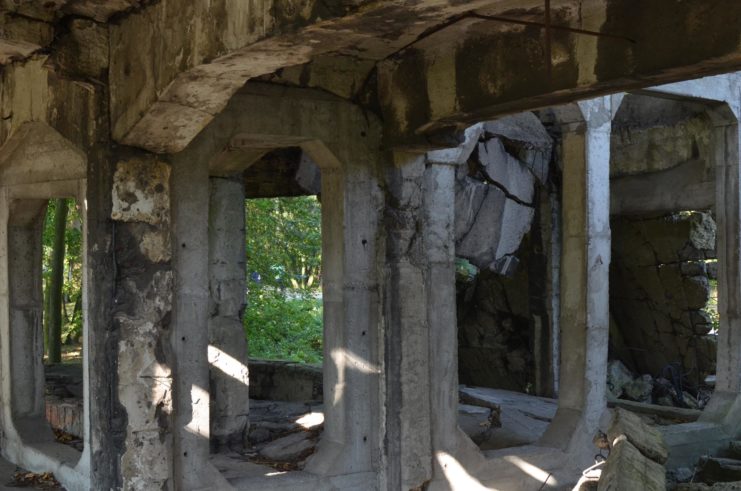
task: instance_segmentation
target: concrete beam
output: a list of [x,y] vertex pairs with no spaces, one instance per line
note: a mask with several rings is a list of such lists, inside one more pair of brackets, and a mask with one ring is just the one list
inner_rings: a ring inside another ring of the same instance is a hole
[[699,3],[668,0],[637,4],[626,0],[588,2],[580,9],[561,2],[552,2],[550,30],[537,23],[544,19],[538,14],[511,19],[481,11],[425,38],[378,66],[380,108],[392,143],[425,142],[425,135],[453,124],[486,120],[498,115],[542,107],[619,91],[734,70],[741,67],[741,4],[733,0],[715,0]]

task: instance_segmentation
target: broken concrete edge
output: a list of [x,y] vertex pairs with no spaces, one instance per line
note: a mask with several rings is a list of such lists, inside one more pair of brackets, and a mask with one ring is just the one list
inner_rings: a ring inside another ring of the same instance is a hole
[[637,415],[621,408],[615,408],[613,418],[611,424],[607,432],[608,439],[614,447],[619,438],[625,438],[645,456],[659,464],[664,465],[668,458],[668,450],[663,440],[663,437],[660,431],[654,427],[648,425]]

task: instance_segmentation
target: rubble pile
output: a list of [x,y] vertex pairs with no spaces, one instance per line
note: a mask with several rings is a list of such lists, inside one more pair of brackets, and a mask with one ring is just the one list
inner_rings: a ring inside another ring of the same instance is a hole
[[697,386],[692,386],[687,383],[679,366],[675,365],[670,365],[657,376],[646,374],[635,375],[619,359],[608,362],[607,385],[609,399],[624,399],[646,404],[654,404],[662,406],[670,406],[691,409],[703,409],[712,394],[712,388],[709,383],[711,379]]

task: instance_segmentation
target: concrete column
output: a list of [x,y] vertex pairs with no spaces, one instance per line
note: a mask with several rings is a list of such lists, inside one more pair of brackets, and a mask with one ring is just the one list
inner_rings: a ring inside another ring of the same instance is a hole
[[550,445],[563,447],[584,445],[591,452],[590,443],[606,405],[606,371],[609,334],[609,266],[611,254],[609,211],[609,183],[611,122],[619,103],[619,98],[604,97],[578,103],[578,114],[564,122],[562,142],[563,182],[563,203],[560,313],[561,349],[559,407],[556,417],[544,436],[543,441]]
[[244,184],[241,180],[212,177],[210,181],[209,230],[209,276],[210,304],[208,359],[210,366],[211,411],[211,433],[212,447],[238,450],[244,447],[248,427],[249,387],[247,361],[247,343],[242,320],[245,302],[246,276],[245,263],[246,259],[245,242],[245,197]]
[[[10,322],[10,354],[11,366],[12,408],[17,426],[24,426],[25,420],[37,425],[44,415],[44,392],[45,384],[43,358],[42,299],[41,264],[42,254],[41,250],[45,203],[39,200],[15,201],[16,215],[22,218],[12,217],[8,227],[8,259]],[[34,431],[24,433],[25,438],[31,437],[33,441],[44,441],[43,435],[47,441],[50,434],[47,428],[38,428]]]
[[[387,444],[388,466],[388,489],[414,489],[432,480],[438,485],[447,482],[448,465],[454,461],[478,464],[481,458],[477,448],[457,427],[458,393],[454,223],[455,219],[455,167],[471,153],[465,145],[459,149],[431,152],[425,155],[402,153],[394,154],[394,166],[387,170],[387,240],[385,298],[387,380],[386,389],[388,400],[387,433],[400,436]],[[479,134],[471,134],[468,139],[475,144]]]
[[175,489],[215,489],[228,488],[228,483],[210,463],[209,367],[207,354],[209,341],[209,239],[208,235],[209,213],[209,182],[208,159],[202,158],[195,152],[186,152],[173,159],[171,182],[171,194],[173,297],[171,345],[174,357],[173,404],[174,437],[173,454],[173,476]]
[[714,152],[716,184],[716,207],[718,270],[718,307],[720,322],[718,337],[716,393],[729,393],[738,394],[741,390],[741,197],[739,185],[741,178],[740,129],[737,118],[736,123],[716,127],[714,131]]
[[[428,323],[428,258],[426,254],[424,197],[425,159],[423,154],[395,153],[393,165],[386,171],[386,229],[387,235],[385,277],[385,329],[387,413],[386,417],[388,440],[386,444],[387,464],[387,490],[416,489],[431,478],[433,456],[432,441],[430,336],[430,327]],[[448,385],[444,382],[441,394]],[[443,414],[441,419],[446,420],[448,414]]]
[[379,310],[378,305],[377,253],[379,244],[378,227],[380,206],[376,170],[376,152],[370,143],[359,140],[344,142],[337,150],[338,165],[325,165],[333,159],[324,158],[319,148],[310,148],[314,160],[322,163],[322,282],[324,313],[324,398],[325,428],[317,452],[307,464],[307,471],[328,475],[373,471],[374,460],[381,436],[376,428],[379,418],[377,401],[379,392],[378,339]]

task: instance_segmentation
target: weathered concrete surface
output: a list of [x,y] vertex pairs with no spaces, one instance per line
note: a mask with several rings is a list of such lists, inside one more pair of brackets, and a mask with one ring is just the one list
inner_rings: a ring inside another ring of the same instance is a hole
[[680,363],[685,384],[695,387],[704,380],[705,376],[715,371],[716,336],[708,335],[713,326],[705,309],[711,294],[705,261],[715,257],[716,225],[708,213],[686,212],[662,217],[614,217],[611,223],[613,230],[613,265],[611,269],[611,310],[614,321],[613,332],[620,336],[613,336],[611,342],[612,354],[619,357],[634,371],[658,377],[668,377],[662,370],[671,363]]
[[211,400],[210,431],[211,445],[217,448],[231,448],[237,451],[245,446],[248,426],[249,394],[249,373],[247,365],[247,345],[242,318],[244,310],[246,293],[245,208],[244,204],[245,196],[244,186],[240,178],[231,179],[211,177],[210,184],[208,245],[209,265],[209,283],[210,303],[208,325],[208,359],[210,366],[210,392]]
[[[175,5],[154,5],[127,19],[112,35],[112,46],[122,46],[112,54],[112,83],[116,87],[112,106],[115,138],[125,143],[159,152],[176,152],[183,149],[226,105],[232,95],[248,80],[287,67],[309,63],[313,58],[328,54],[354,57],[374,62],[385,58],[406,46],[427,30],[443,25],[450,19],[474,8],[489,5],[490,0],[461,3],[443,0],[421,5],[395,0],[391,2],[365,2],[345,1],[329,4],[309,2],[300,9],[287,5],[285,9],[271,9],[263,2],[254,10],[239,2],[223,2],[224,18],[230,20],[225,31],[215,28],[216,24],[207,24],[199,29],[201,35],[189,39],[185,33],[206,10],[202,7],[184,1]],[[117,41],[131,35],[149,39],[149,45],[161,46],[147,59],[142,59],[138,50]],[[180,43],[158,43],[172,16],[182,32]],[[144,74],[153,71],[152,76],[135,85],[144,89],[131,93],[126,88],[130,73]],[[374,63],[359,63],[354,69],[365,70],[354,77],[360,86]],[[178,62],[152,68],[152,59],[172,59]],[[168,50],[179,49],[181,43],[187,46],[180,57]],[[143,18],[153,19],[153,22],[142,22]]]
[[[715,73],[739,67],[738,29],[732,21],[741,14],[736,3],[726,0],[713,9],[684,6],[673,8],[674,0],[636,10],[619,1],[594,3],[581,10],[568,0],[551,4],[551,75],[542,54],[544,16],[541,5],[534,1],[515,5],[481,0],[463,3],[442,1],[414,4],[403,2],[367,2],[361,10],[354,2],[341,3],[325,12],[311,2],[287,19],[262,5],[254,11],[236,3],[220,3],[214,8],[230,21],[224,31],[214,30],[211,23],[196,25],[192,20],[205,12],[200,6],[177,2],[146,7],[128,17],[112,32],[112,66],[114,133],[118,141],[160,152],[181,150],[224,108],[230,96],[248,80],[292,66],[305,65],[297,78],[295,70],[288,83],[308,84],[347,96],[350,91],[365,97],[372,108],[379,103],[390,134],[397,142],[428,143],[426,139],[415,138],[416,133],[434,134],[456,123],[484,120],[501,113],[529,109],[605,92],[672,81],[703,73]],[[201,35],[171,43],[161,43],[165,17],[181,33],[194,28]],[[157,47],[145,58],[119,41],[128,37],[148,39],[148,45]],[[654,36],[654,17],[671,10],[671,19],[664,18],[663,30],[672,34],[671,38]],[[384,60],[378,67],[378,101],[374,100],[375,87],[364,87],[376,62]],[[151,72],[151,76],[135,84],[140,90],[131,91],[123,85],[128,77]],[[491,78],[495,67],[506,64],[516,76]],[[726,27],[714,37],[705,35],[719,25]],[[176,61],[165,65],[151,64],[156,59]],[[569,29],[585,29],[594,34],[576,33]],[[310,61],[319,59],[314,76]],[[335,64],[340,68],[336,74],[326,69]],[[604,62],[614,56],[620,63]]]
[[614,442],[622,435],[646,457],[662,465],[666,463],[668,456],[668,451],[661,434],[656,428],[648,425],[637,415],[629,411],[619,408],[614,410],[614,414],[612,422],[607,432],[608,442]]
[[[488,119],[495,113],[511,112],[560,103],[577,94],[581,97],[659,83],[680,80],[689,72],[695,76],[705,73],[722,73],[721,65],[729,63],[731,70],[739,66],[738,27],[717,30],[718,25],[726,25],[724,19],[741,17],[741,7],[733,3],[713,5],[718,10],[666,0],[639,8],[621,1],[595,2],[582,9],[568,2],[551,3],[551,20],[557,27],[550,32],[551,55],[544,59],[541,47],[544,40],[541,11],[524,8],[517,13],[503,9],[480,9],[477,17],[466,18],[444,30],[433,32],[402,53],[383,62],[379,67],[379,92],[384,119],[390,123],[388,133],[400,140],[416,134],[431,135],[455,123]],[[587,35],[569,32],[568,27],[586,29],[603,35]],[[512,76],[501,76],[498,66],[508,66]],[[486,15],[530,22],[518,24]],[[696,34],[701,31],[714,34],[703,38]]]
[[616,491],[627,490],[664,491],[666,488],[664,467],[641,454],[639,450],[631,444],[625,436],[621,435],[613,442],[610,456],[602,472],[598,485],[598,491],[605,491],[612,490]]
[[126,411],[125,451],[120,460],[122,486],[126,489],[140,489],[150,487],[167,487],[172,478],[172,454],[173,434],[170,416],[173,412],[172,394],[173,390],[172,357],[169,340],[173,279],[168,255],[151,253],[142,246],[147,235],[170,234],[169,185],[170,167],[152,160],[133,159],[117,163],[114,189],[126,192],[114,193],[112,214],[119,222],[116,235],[117,267],[121,278],[116,289],[116,306],[113,316],[114,326],[119,332],[118,351],[118,397]]

